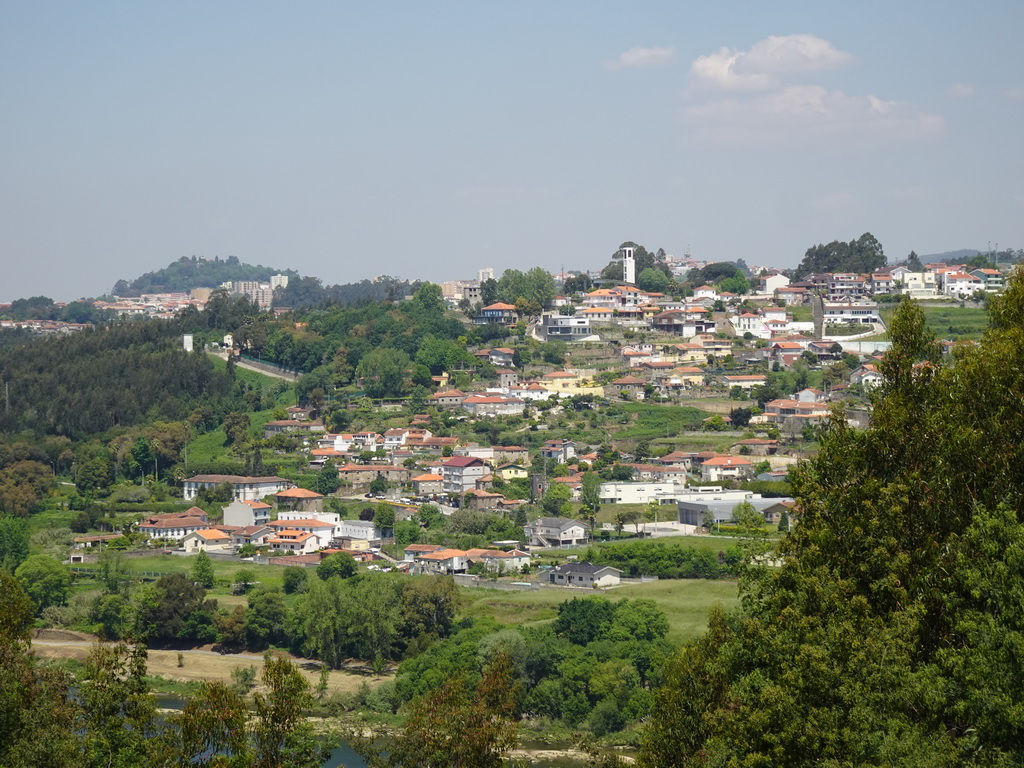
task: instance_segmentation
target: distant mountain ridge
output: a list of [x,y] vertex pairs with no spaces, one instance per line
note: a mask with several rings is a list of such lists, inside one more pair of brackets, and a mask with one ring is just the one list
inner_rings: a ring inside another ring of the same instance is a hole
[[938,263],[938,262],[951,263],[965,261],[983,252],[976,249],[960,249],[941,253],[922,255],[919,257],[922,263]]
[[146,273],[132,281],[118,280],[111,292],[119,296],[138,296],[144,293],[187,292],[195,288],[215,288],[228,281],[252,281],[269,282],[271,275],[284,274],[296,279],[299,275],[295,270],[280,269],[242,263],[236,256],[230,256],[223,260],[218,257],[210,259],[193,257],[183,257],[160,270]]

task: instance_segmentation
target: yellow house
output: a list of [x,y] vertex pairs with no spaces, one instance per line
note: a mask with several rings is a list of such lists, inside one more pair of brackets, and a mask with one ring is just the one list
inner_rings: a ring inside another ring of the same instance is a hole
[[557,371],[543,375],[542,381],[548,390],[561,396],[569,396],[577,394],[600,393],[601,389],[588,380],[584,379],[580,374],[567,371]]
[[671,371],[672,378],[677,378],[683,386],[694,387],[701,387],[704,383],[704,370],[694,367],[678,367]]
[[525,479],[529,476],[527,470],[522,466],[515,464],[504,464],[496,469],[494,473],[501,476],[505,481],[516,479]]
[[685,343],[673,344],[666,347],[666,352],[680,362],[695,362],[706,363],[708,353],[704,349],[702,344],[692,343]]

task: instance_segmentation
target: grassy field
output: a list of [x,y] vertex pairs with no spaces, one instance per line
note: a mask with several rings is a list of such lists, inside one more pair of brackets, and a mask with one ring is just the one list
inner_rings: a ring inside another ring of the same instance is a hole
[[706,630],[708,613],[713,605],[718,603],[728,608],[738,604],[737,587],[735,581],[679,580],[667,580],[601,591],[546,589],[518,592],[481,588],[465,588],[461,590],[464,603],[462,615],[472,617],[493,616],[499,623],[530,626],[551,622],[557,615],[557,605],[571,598],[599,594],[612,600],[644,598],[654,600],[666,614],[669,622],[669,639],[676,644],[694,641]]
[[[958,304],[946,302],[918,302],[924,313],[927,325],[937,338],[953,340],[979,340],[989,324],[988,311],[984,308],[961,308]],[[882,317],[888,326],[895,308],[890,306],[880,310]]]
[[812,307],[809,305],[795,305],[785,307],[787,314],[792,316],[794,321],[799,322],[812,322],[813,318],[812,313]]
[[[257,582],[269,587],[279,587],[283,585],[283,567],[274,565],[258,565],[238,560],[225,560],[211,557],[216,583],[209,593],[220,601],[226,597],[230,597],[230,585],[236,572],[242,569],[254,571]],[[188,573],[192,568],[195,560],[194,556],[185,556],[156,554],[151,556],[125,558],[125,562],[136,572],[165,573]],[[88,576],[80,576],[79,580],[83,582],[91,581]],[[244,601],[244,597],[239,596],[239,602]],[[225,605],[235,601],[226,600]]]
[[616,439],[636,440],[664,438],[679,434],[689,426],[696,424],[711,414],[696,407],[638,403],[631,403],[624,406],[625,416],[619,419],[619,423],[610,426],[609,430]]

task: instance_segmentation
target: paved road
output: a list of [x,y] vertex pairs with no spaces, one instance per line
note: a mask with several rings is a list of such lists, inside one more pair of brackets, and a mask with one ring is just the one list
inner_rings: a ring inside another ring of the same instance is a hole
[[[266,368],[260,367],[236,356],[235,363],[238,367],[265,375],[269,377],[286,381],[290,383],[295,383],[299,377],[295,375],[283,374]],[[206,352],[225,360],[227,359],[227,352],[211,351]]]

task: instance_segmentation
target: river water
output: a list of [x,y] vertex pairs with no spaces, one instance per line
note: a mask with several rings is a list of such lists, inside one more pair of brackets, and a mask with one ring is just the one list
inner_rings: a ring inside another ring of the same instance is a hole
[[[342,743],[332,751],[331,755],[324,764],[323,768],[366,768],[367,764],[365,760],[351,749],[347,743]],[[581,768],[585,764],[572,758],[559,758],[529,763],[532,768]],[[181,709],[184,705],[184,701],[174,696],[168,696],[158,695],[156,703],[161,709]],[[535,748],[542,749],[546,747],[538,744]],[[533,745],[523,745],[528,747]]]

